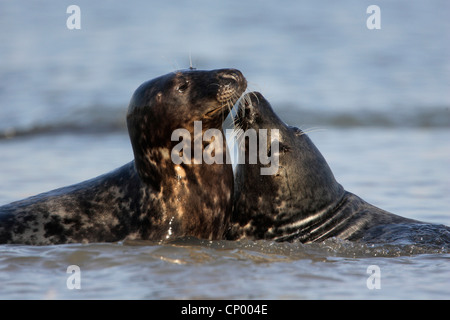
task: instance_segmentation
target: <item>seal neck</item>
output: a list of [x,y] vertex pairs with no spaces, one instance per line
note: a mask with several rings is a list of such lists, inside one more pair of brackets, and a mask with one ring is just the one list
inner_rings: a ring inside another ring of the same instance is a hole
[[168,230],[166,239],[192,235],[194,229],[197,238],[214,239],[222,238],[229,221],[232,205],[231,199],[233,192],[233,173],[231,165],[223,164],[184,164],[174,164],[166,154],[168,150],[159,151],[162,161],[158,163],[148,158],[145,163],[145,171],[138,173],[145,188],[150,188],[156,192],[156,206],[160,206],[163,210],[162,221],[167,224]]
[[317,241],[333,236],[336,230],[339,229],[341,224],[349,218],[349,212],[340,208],[345,207],[348,202],[348,192],[344,191],[341,197],[321,210],[304,218],[282,227],[277,231],[282,231],[282,235],[274,238],[275,241],[298,241],[305,243]]

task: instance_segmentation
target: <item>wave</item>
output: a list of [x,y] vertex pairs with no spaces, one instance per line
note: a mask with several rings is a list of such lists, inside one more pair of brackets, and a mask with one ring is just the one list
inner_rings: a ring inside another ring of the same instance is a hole
[[290,124],[295,125],[311,125],[323,127],[339,127],[343,128],[364,127],[399,128],[450,128],[450,107],[440,107],[420,108],[402,109],[389,112],[385,110],[380,111],[376,110],[344,110],[340,111],[316,110],[296,110],[284,107],[277,112],[281,119],[289,119]]
[[53,119],[46,121],[37,121],[26,126],[2,124],[0,120],[0,139],[7,139],[23,137],[29,137],[50,134],[62,134],[66,133],[73,134],[99,134],[117,132],[126,132],[126,110],[104,106],[81,109],[74,111],[59,119]]
[[169,248],[169,253],[173,252],[170,248],[177,247],[194,248],[201,248],[209,250],[212,255],[220,254],[221,252],[228,251],[227,256],[234,255],[238,258],[242,255],[250,259],[254,258],[259,261],[272,262],[283,260],[295,260],[307,258],[346,257],[357,258],[380,257],[390,257],[413,256],[423,254],[450,254],[450,243],[439,241],[424,241],[416,243],[395,243],[373,244],[357,242],[353,242],[336,238],[330,238],[321,242],[304,244],[297,242],[277,242],[269,240],[241,240],[237,241],[219,240],[203,240],[191,237],[175,239],[166,243],[159,243],[143,240],[127,240],[120,243],[126,246],[140,246],[157,245],[161,248]]
[[[296,107],[285,106],[276,110],[280,118],[292,125],[299,126],[311,126],[324,128],[331,127],[346,128],[369,127],[392,128],[450,128],[450,107],[440,107],[405,110],[397,110],[393,112],[370,110],[361,111],[355,110],[344,110],[340,111],[300,109]],[[91,108],[81,109],[73,112],[62,118],[36,122],[23,126],[0,122],[0,139],[7,139],[40,135],[69,133],[70,134],[93,134],[117,132],[126,133],[126,109],[106,106],[96,106]]]

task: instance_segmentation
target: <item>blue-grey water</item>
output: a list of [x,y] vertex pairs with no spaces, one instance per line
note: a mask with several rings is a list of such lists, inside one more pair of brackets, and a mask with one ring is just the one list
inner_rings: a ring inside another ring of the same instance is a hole
[[[248,79],[250,89],[262,91],[282,119],[305,130],[325,157],[339,182],[347,189],[373,204],[400,215],[429,222],[450,225],[450,3],[444,0],[396,1],[188,1],[0,1],[0,205],[55,188],[82,181],[113,169],[133,159],[125,122],[126,108],[132,93],[143,81],[192,65],[200,69],[231,67],[240,69]],[[432,245],[425,247],[413,244],[370,246],[332,239],[323,243],[302,245],[267,241],[207,241],[185,239],[167,244],[144,242],[42,246],[0,245],[0,299],[205,299],[448,299],[450,295],[450,253],[447,247]],[[81,8],[81,30],[68,30],[66,8],[74,3]],[[377,4],[381,10],[381,30],[369,30],[366,25],[368,5]],[[81,289],[69,289],[67,267],[76,264],[80,269]],[[379,288],[369,289],[367,267],[377,265],[380,271]]]

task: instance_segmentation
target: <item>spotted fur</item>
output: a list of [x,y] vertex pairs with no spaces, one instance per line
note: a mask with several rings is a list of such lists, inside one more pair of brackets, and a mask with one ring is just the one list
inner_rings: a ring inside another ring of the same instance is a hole
[[[183,128],[192,131],[194,121],[202,121],[204,131],[213,128],[222,130],[222,123],[229,111],[230,105],[234,104],[246,88],[246,80],[237,69],[225,69],[202,71],[192,69],[168,74],[146,82],[135,91],[128,106],[127,123],[135,160],[109,173],[81,183],[44,193],[0,207],[0,243],[13,243],[42,245],[67,243],[120,241],[127,238],[163,241],[177,237],[190,236],[206,239],[221,239],[226,231],[232,208],[233,180],[231,164],[185,164],[175,165],[170,158],[170,151],[176,142],[171,141],[171,135],[174,129]],[[226,150],[225,140],[222,149]]]

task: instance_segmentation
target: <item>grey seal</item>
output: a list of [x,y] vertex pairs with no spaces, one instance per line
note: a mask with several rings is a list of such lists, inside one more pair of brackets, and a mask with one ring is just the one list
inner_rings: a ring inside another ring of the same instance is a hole
[[[241,135],[240,146],[244,149],[241,155],[247,161],[240,161],[235,170],[235,182],[234,205],[230,228],[227,234],[227,239],[270,239],[278,241],[299,241],[304,243],[321,241],[333,237],[352,241],[392,243],[398,241],[415,242],[425,238],[434,239],[436,243],[450,244],[450,228],[443,225],[430,224],[396,215],[381,209],[368,203],[356,195],[347,191],[336,180],[327,162],[308,136],[299,128],[287,125],[277,115],[268,101],[259,92],[247,93],[243,98],[235,119],[236,126],[245,132],[249,129],[278,130],[278,170],[272,174],[261,175],[261,169],[269,165],[258,162],[253,164],[249,163],[250,154],[249,139]],[[267,140],[268,157],[272,151],[270,141]]]
[[[115,170],[90,180],[44,193],[0,207],[0,243],[34,244],[39,245],[88,242],[113,242],[125,239],[162,240],[188,236],[206,239],[222,239],[232,210],[233,176],[231,164],[182,162],[177,164],[172,161],[171,151],[178,142],[171,137],[174,131],[181,128],[191,134],[194,130],[194,123],[200,122],[202,133],[210,129],[222,130],[222,124],[230,109],[246,89],[246,80],[240,71],[233,69],[222,69],[207,71],[189,69],[167,74],[145,82],[135,90],[128,107],[127,124],[135,160]],[[213,142],[204,139],[199,145],[202,151]],[[221,152],[226,152],[226,144],[224,140]]]

